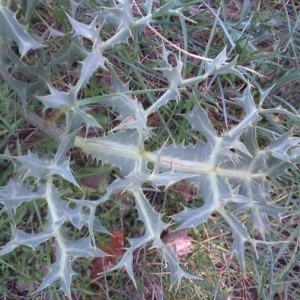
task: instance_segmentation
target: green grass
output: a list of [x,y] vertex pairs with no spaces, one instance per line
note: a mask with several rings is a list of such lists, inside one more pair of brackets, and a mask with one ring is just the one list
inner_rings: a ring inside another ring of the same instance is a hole
[[[193,273],[201,276],[204,280],[192,282],[185,280],[169,291],[169,270],[163,266],[157,253],[146,247],[135,253],[134,270],[137,280],[137,289],[122,270],[93,281],[90,276],[90,259],[80,259],[74,268],[79,274],[73,282],[73,299],[138,299],[300,299],[299,285],[300,267],[299,231],[300,227],[299,192],[300,174],[293,169],[292,174],[273,182],[275,204],[288,209],[281,221],[272,220],[268,239],[278,241],[273,246],[257,249],[261,257],[257,258],[248,244],[246,251],[247,273],[243,274],[234,255],[230,253],[232,238],[230,230],[218,214],[212,216],[205,225],[190,230],[189,234],[193,237],[194,253],[182,259],[182,266]],[[231,57],[238,55],[238,64],[251,69],[264,76],[258,76],[249,72],[251,80],[264,90],[272,88],[271,95],[264,103],[264,108],[281,106],[294,114],[300,111],[299,92],[299,55],[300,51],[299,6],[295,1],[240,1],[209,1],[177,1],[184,3],[186,16],[192,20],[181,26],[179,17],[161,17],[154,26],[169,43],[164,45],[178,54],[175,46],[186,50],[180,54],[183,61],[183,79],[202,74],[204,62],[190,56],[185,53],[209,57],[214,57],[227,45]],[[173,101],[156,112],[153,127],[154,138],[147,143],[147,149],[154,150],[161,146],[166,140],[189,144],[199,139],[199,135],[191,131],[183,115],[191,109],[194,103],[203,103],[214,126],[221,132],[225,129],[224,124],[230,128],[242,114],[234,105],[224,111],[225,99],[236,98],[238,90],[244,88],[244,83],[233,77],[225,75],[217,78],[210,78],[201,85],[192,87],[184,93],[180,102]],[[148,28],[143,32],[138,32],[125,44],[120,44],[109,51],[111,66],[124,82],[130,80],[130,91],[145,107],[149,107],[164,89],[166,81],[157,70],[156,58],[162,50],[162,39]],[[58,287],[51,287],[38,294],[31,294],[42,280],[43,266],[53,260],[51,245],[47,243],[32,255],[31,249],[23,247],[0,258],[0,293],[4,299],[63,299]],[[24,154],[29,150],[47,155],[53,153],[56,146],[52,139],[29,124],[23,114],[19,113],[22,108],[17,93],[0,76],[0,148],[2,153],[7,149],[14,155]],[[109,167],[102,168],[77,149],[72,149],[70,153],[75,177],[81,185],[81,190],[56,179],[66,198],[79,198],[83,193],[96,199],[103,193],[105,186],[115,178]],[[100,208],[98,217],[109,230],[116,228],[125,232],[125,236],[134,236],[142,231],[142,224],[136,219],[133,207],[128,205],[133,200],[121,195]],[[111,91],[110,78],[100,72],[94,74],[86,89],[80,93],[82,99],[95,97],[91,104],[95,107],[91,113],[103,128],[99,130],[89,129],[88,136],[96,136],[117,126],[114,113],[108,108],[96,108],[100,96]],[[295,135],[299,136],[300,121],[290,114],[278,115],[272,111],[262,118],[259,125],[260,132],[259,143],[264,144],[277,132],[294,129]],[[19,228],[29,232],[37,230],[45,213],[44,201],[38,201],[33,205],[21,205],[14,220]],[[167,190],[149,191],[149,198],[153,199],[155,209],[163,213],[167,207],[169,212],[176,212],[181,208],[178,203],[186,204],[184,197],[174,186]],[[66,1],[53,1],[48,11],[42,6],[37,6],[32,26],[42,24],[40,17],[47,18],[59,29],[67,31],[69,27],[67,17],[61,13]],[[53,70],[51,81],[63,91],[68,81],[76,80],[75,70]],[[0,245],[4,245],[9,239],[10,217],[0,210]],[[9,178],[16,178],[22,175],[14,173],[14,168],[5,161],[0,161],[0,186],[4,186]],[[51,55],[57,53],[56,49],[68,45],[69,41],[57,39],[57,44],[42,50],[45,64]],[[28,99],[26,110],[40,113],[44,109],[37,99]],[[251,7],[244,14],[252,17],[248,24],[239,19],[242,2],[249,2]],[[49,111],[43,113],[49,125],[56,122],[60,126],[64,118],[53,119],[47,115]],[[187,205],[200,206],[199,199],[193,199]],[[84,236],[85,232],[73,232],[74,236]],[[91,6],[96,6],[96,1],[85,1]],[[167,1],[154,1],[158,7]],[[211,9],[219,16],[221,23],[217,21]],[[232,47],[231,40],[236,40],[236,46]],[[17,73],[15,77],[20,79],[22,74]],[[86,18],[82,9],[82,19]],[[96,235],[96,240],[100,240],[100,235]]]

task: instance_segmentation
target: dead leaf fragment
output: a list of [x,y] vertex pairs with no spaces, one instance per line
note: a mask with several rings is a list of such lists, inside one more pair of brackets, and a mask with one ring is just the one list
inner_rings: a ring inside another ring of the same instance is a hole
[[99,257],[94,258],[92,262],[91,274],[92,278],[97,278],[99,273],[103,272],[107,270],[117,263],[118,259],[122,257],[124,251],[123,246],[124,248],[124,237],[123,232],[115,230],[111,232],[111,238],[106,245],[102,248],[100,249],[111,256]]
[[183,257],[188,255],[193,252],[193,249],[192,238],[188,236],[188,231],[186,230],[179,230],[181,231],[170,232],[166,234],[162,237],[163,242],[178,256],[176,257]]

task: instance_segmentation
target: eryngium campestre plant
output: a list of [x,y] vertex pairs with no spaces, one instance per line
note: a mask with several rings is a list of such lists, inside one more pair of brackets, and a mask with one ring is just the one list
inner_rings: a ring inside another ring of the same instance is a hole
[[[0,45],[0,73],[3,80],[19,98],[23,112],[30,122],[46,132],[60,143],[53,158],[30,152],[16,157],[7,151],[0,158],[12,162],[15,166],[17,175],[0,189],[0,202],[11,221],[11,239],[0,250],[2,256],[23,245],[36,249],[39,245],[54,241],[54,262],[48,266],[48,271],[37,291],[58,282],[65,295],[71,298],[71,282],[75,272],[71,264],[78,257],[106,256],[104,252],[96,248],[94,232],[108,232],[95,216],[97,207],[110,199],[113,194],[126,192],[133,197],[139,220],[143,222],[144,234],[129,239],[129,244],[123,256],[113,270],[125,268],[131,279],[135,282],[133,267],[134,251],[150,242],[170,268],[172,286],[183,277],[194,279],[198,278],[183,270],[177,257],[162,241],[161,234],[172,225],[174,230],[196,227],[206,222],[213,213],[219,213],[231,228],[233,239],[232,249],[236,254],[241,268],[245,269],[244,247],[246,242],[252,244],[255,250],[258,243],[268,244],[265,238],[268,231],[269,217],[279,218],[283,210],[272,204],[272,178],[279,177],[300,161],[300,139],[289,132],[270,131],[271,140],[259,147],[257,140],[259,132],[258,123],[262,117],[276,114],[285,114],[292,118],[298,117],[281,108],[263,108],[270,90],[262,91],[245,70],[237,65],[237,58],[228,58],[226,47],[213,59],[205,59],[201,74],[186,79],[183,74],[183,58],[163,45],[157,55],[155,72],[160,72],[167,82],[154,102],[146,108],[133,96],[128,83],[124,83],[113,71],[113,58],[109,55],[112,48],[134,42],[134,36],[161,16],[172,15],[184,21],[184,9],[178,1],[168,1],[163,7],[156,7],[152,1],[145,1],[139,10],[127,0],[115,2],[98,1],[98,11],[84,11],[91,19],[87,22],[79,17],[79,4],[71,0],[69,9],[65,14],[70,26],[69,31],[56,31],[44,20],[47,28],[46,32],[38,38],[30,33],[27,26],[34,11],[34,6],[24,5],[20,19],[5,5],[0,4]],[[56,178],[61,177],[75,186],[79,186],[71,171],[68,150],[72,147],[77,147],[97,162],[118,168],[120,173],[106,188],[106,192],[94,201],[87,198],[65,200],[57,183]],[[196,142],[176,144],[167,140],[154,151],[147,148],[154,134],[146,118],[174,100],[178,102],[193,99],[193,108],[183,115],[198,138]],[[205,99],[197,99],[197,85],[209,79],[225,76],[238,79],[245,87],[239,97],[224,101],[223,116],[227,116],[227,104],[243,113],[221,132],[216,131],[208,116]],[[151,206],[144,190],[145,182],[148,186],[168,188],[182,179],[196,189],[196,196],[204,200],[201,207],[187,207],[166,219]],[[43,198],[48,208],[44,227],[37,233],[28,233],[18,228],[15,218],[16,212],[23,203],[36,201]],[[90,127],[102,127],[89,112],[91,103],[114,111],[120,124],[112,130],[99,137],[92,138],[80,135],[79,130],[84,123],[86,134]],[[65,125],[59,127],[48,127],[41,118],[29,112],[27,100],[36,96],[46,109],[53,108],[63,112]],[[96,71],[110,73],[112,86],[102,95],[91,98],[82,98],[82,94]],[[53,77],[58,67],[72,69],[76,84],[69,83],[62,91],[53,84]],[[71,225],[78,230],[88,227],[88,237],[77,240],[69,236],[67,228]],[[255,229],[260,233],[261,239],[255,239],[237,216],[244,213],[249,218],[251,231]],[[70,40],[53,53],[46,48],[62,37]],[[34,49],[36,66],[23,59]],[[14,77],[17,72],[34,79],[30,82]],[[253,90],[259,90],[259,99],[254,101],[252,94]],[[171,55],[176,61],[175,66],[168,61]],[[19,54],[13,49],[13,41],[18,46]],[[103,34],[105,29],[110,29],[111,35]]]

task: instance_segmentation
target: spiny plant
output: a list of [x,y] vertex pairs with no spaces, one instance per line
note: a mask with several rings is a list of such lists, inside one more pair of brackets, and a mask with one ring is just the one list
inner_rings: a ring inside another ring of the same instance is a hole
[[[68,10],[60,15],[61,26],[56,29],[48,22],[43,13],[49,4],[43,1],[21,2],[18,12],[12,3],[0,5],[0,45],[0,72],[2,80],[16,95],[20,104],[18,111],[31,123],[55,139],[59,145],[54,155],[33,153],[14,155],[7,149],[0,158],[13,164],[15,168],[15,174],[0,191],[0,201],[4,212],[10,217],[11,235],[8,242],[1,247],[0,255],[8,254],[20,246],[28,246],[34,250],[45,243],[53,244],[53,260],[36,293],[56,283],[67,297],[72,298],[73,261],[80,257],[103,257],[108,255],[96,247],[95,232],[109,233],[97,216],[97,209],[114,195],[127,192],[133,198],[138,217],[143,223],[144,231],[142,235],[130,238],[122,258],[110,271],[124,268],[134,283],[134,251],[150,243],[159,253],[170,269],[170,282],[172,286],[183,278],[200,279],[181,268],[179,260],[161,238],[163,232],[169,228],[173,230],[196,227],[206,222],[212,214],[217,213],[225,220],[231,229],[233,240],[232,250],[236,255],[241,268],[245,270],[245,243],[250,243],[256,251],[258,244],[272,245],[268,238],[269,217],[280,218],[283,210],[272,203],[272,180],[286,174],[300,162],[300,138],[293,135],[293,131],[269,125],[270,129],[259,126],[261,119],[270,119],[275,114],[280,114],[293,120],[300,120],[296,114],[280,107],[270,107],[268,100],[272,87],[264,91],[255,80],[255,72],[237,65],[238,58],[230,56],[226,47],[213,58],[191,56],[203,60],[197,75],[186,77],[184,71],[190,57],[188,52],[170,48],[168,42],[158,33],[163,42],[154,52],[156,56],[152,72],[163,78],[160,82],[161,87],[153,91],[149,88],[133,91],[130,84],[114,66],[116,57],[111,52],[119,47],[134,47],[135,38],[151,25],[165,17],[176,17],[182,26],[191,20],[186,16],[185,4],[175,0],[168,1],[159,6],[154,1],[148,0],[138,4],[127,0],[86,2],[80,3],[70,0]],[[66,181],[80,189],[70,167],[69,149],[77,147],[94,160],[118,169],[118,174],[106,188],[105,193],[95,200],[87,198],[83,192],[81,199],[65,198],[62,185]],[[195,137],[194,141],[182,141],[179,145],[168,138],[154,150],[149,146],[155,137],[155,129],[149,125],[148,118],[174,103],[190,100],[193,104],[191,110],[182,114]],[[185,207],[176,213],[157,212],[146,196],[145,186],[165,189],[182,180],[194,187],[198,198],[204,203],[198,207]],[[223,99],[224,128],[222,132],[216,130],[210,120],[208,109],[209,102],[199,92],[198,87],[205,82],[218,80],[223,77],[235,87],[234,81],[243,87],[241,94],[237,88],[231,100]],[[47,211],[42,227],[36,232],[27,232],[19,228],[15,215],[26,202],[34,202],[41,199],[45,201]],[[90,128],[102,128],[91,108],[99,105],[116,116],[117,126],[97,137],[89,137]],[[100,96],[86,97],[90,82],[97,72],[108,73],[112,83]],[[32,102],[38,99],[45,109],[54,109],[58,112],[57,125],[46,122],[30,109]],[[34,36],[32,32],[37,17],[43,22],[44,30],[40,36]],[[70,227],[87,232],[84,238],[76,239],[70,234]],[[149,92],[157,97],[146,107],[136,96],[148,98]],[[69,79],[62,87],[55,83],[62,73],[69,73]],[[239,217],[243,214],[247,216],[251,225],[247,228]],[[257,136],[263,132],[266,137],[264,143],[259,144]],[[232,110],[237,110],[239,117],[232,116]],[[184,46],[187,50],[187,40],[185,35]],[[12,98],[5,101],[16,101]]]

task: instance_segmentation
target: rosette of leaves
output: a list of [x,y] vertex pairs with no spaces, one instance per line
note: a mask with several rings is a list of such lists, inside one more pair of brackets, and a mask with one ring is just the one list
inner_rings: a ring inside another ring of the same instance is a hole
[[[60,144],[54,156],[45,158],[30,152],[26,155],[14,156],[7,151],[0,158],[14,163],[19,176],[0,189],[0,201],[11,220],[11,240],[0,249],[0,255],[8,254],[22,244],[33,249],[53,238],[55,262],[48,266],[48,271],[37,291],[58,282],[65,295],[71,298],[71,284],[74,273],[72,262],[78,257],[106,256],[104,252],[96,248],[95,231],[108,233],[105,227],[96,220],[95,216],[97,207],[110,199],[113,194],[127,192],[132,195],[139,218],[143,223],[144,233],[140,236],[128,239],[129,244],[120,260],[111,270],[124,268],[134,283],[133,259],[135,250],[150,243],[157,249],[170,268],[171,286],[183,278],[200,279],[183,270],[177,257],[161,238],[163,232],[175,222],[175,230],[195,227],[205,223],[213,213],[218,212],[231,228],[233,237],[233,249],[242,268],[245,269],[244,246],[247,241],[256,249],[257,243],[270,243],[265,240],[269,225],[268,216],[279,217],[283,210],[273,205],[271,179],[280,175],[300,161],[300,138],[292,136],[292,132],[274,134],[273,141],[262,147],[257,142],[257,125],[261,117],[274,112],[263,107],[269,91],[261,91],[258,105],[254,102],[251,92],[252,87],[238,66],[236,57],[228,62],[226,47],[213,59],[207,59],[202,75],[186,78],[182,74],[183,63],[180,56],[176,56],[177,63],[175,67],[168,62],[170,53],[164,46],[157,63],[158,69],[169,83],[161,94],[147,109],[133,97],[128,84],[121,81],[110,66],[107,51],[118,44],[125,43],[137,32],[156,18],[164,14],[171,15],[181,13],[175,1],[168,1],[163,7],[155,8],[152,1],[144,1],[144,15],[136,17],[128,0],[112,2],[108,8],[107,1],[98,1],[103,7],[90,15],[94,19],[88,24],[76,19],[77,3],[70,0],[70,10],[67,16],[70,26],[70,32],[61,34],[71,38],[71,43],[63,49],[70,54],[69,61],[63,61],[63,52],[58,52],[46,69],[38,66],[36,70],[28,65],[28,73],[37,75],[48,91],[37,97],[46,108],[61,109],[65,116],[64,133],[60,130],[53,132],[39,119],[28,114],[28,120],[59,140]],[[204,138],[188,145],[165,142],[155,151],[148,150],[145,142],[153,137],[146,118],[174,100],[178,102],[183,98],[183,90],[191,89],[208,78],[220,76],[225,74],[236,77],[243,82],[245,87],[240,97],[231,101],[244,112],[243,118],[235,120],[236,124],[221,133],[215,130],[204,107],[196,102],[193,109],[184,115],[191,129]],[[56,178],[60,177],[74,185],[78,185],[71,171],[67,154],[68,149],[74,146],[79,148],[98,162],[118,168],[121,174],[107,186],[105,194],[96,200],[84,199],[64,199],[54,184]],[[4,27],[0,30],[2,48],[8,51],[1,54],[1,75],[20,98],[25,108],[28,96],[36,96],[35,92],[30,89],[30,84],[18,81],[10,76],[11,68],[26,69],[21,59],[29,49],[39,49],[44,45],[32,37],[25,26],[20,24],[13,13],[7,7],[0,5],[0,16]],[[144,184],[166,188],[183,179],[196,190],[196,196],[202,199],[204,204],[200,207],[192,208],[184,207],[182,211],[170,216],[169,223],[152,207],[144,191]],[[17,228],[14,216],[21,204],[41,198],[45,199],[47,206],[46,224],[39,233],[27,233]],[[120,124],[113,131],[96,138],[81,137],[77,132],[83,124],[88,127],[101,127],[90,113],[88,104],[96,104],[108,107],[117,114]],[[98,98],[78,100],[79,92],[85,89],[90,79],[98,69],[109,70],[112,80],[112,92]],[[78,81],[61,92],[50,81],[51,71],[55,65],[66,64],[70,67],[79,56]],[[245,212],[250,218],[251,230],[257,229],[261,235],[261,240],[254,239],[237,216]],[[77,241],[69,237],[66,224],[70,224],[78,230],[88,228],[88,236]],[[11,40],[17,43],[21,57],[17,58],[9,55]],[[100,34],[105,25],[114,28],[116,32],[106,39]],[[83,39],[88,39],[92,46],[88,48]],[[287,113],[284,109],[277,108],[276,113]],[[30,186],[28,179],[34,180],[34,186]],[[10,32],[7,27],[16,29]]]

